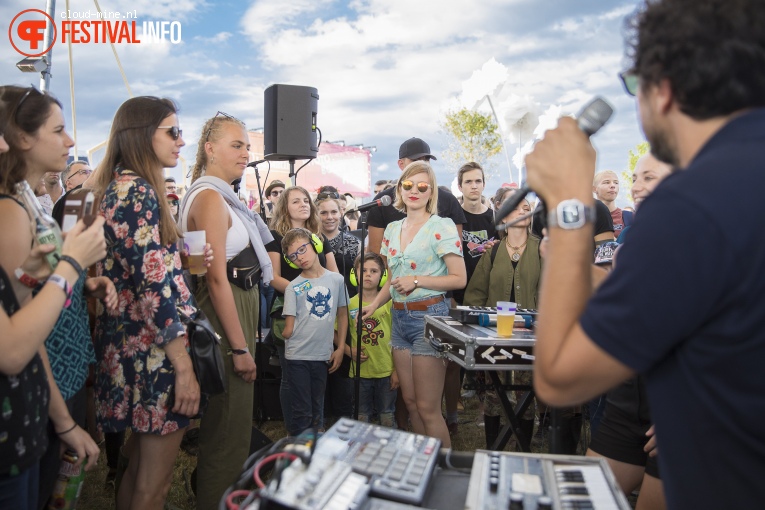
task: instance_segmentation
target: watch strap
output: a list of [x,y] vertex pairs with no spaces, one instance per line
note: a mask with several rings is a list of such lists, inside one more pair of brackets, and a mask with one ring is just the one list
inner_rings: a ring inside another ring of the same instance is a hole
[[249,350],[246,348],[242,349],[228,349],[228,354],[231,355],[240,355],[249,354]]

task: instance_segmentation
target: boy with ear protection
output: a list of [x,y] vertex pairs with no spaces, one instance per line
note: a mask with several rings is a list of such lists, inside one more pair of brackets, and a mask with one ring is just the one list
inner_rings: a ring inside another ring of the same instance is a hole
[[[359,421],[368,421],[375,410],[379,413],[381,426],[394,427],[394,415],[397,390],[399,384],[393,365],[390,343],[391,331],[391,303],[390,299],[362,323],[362,349],[360,370]],[[361,259],[357,257],[350,275],[352,285],[363,286],[364,305],[371,303],[376,297],[387,279],[387,271],[385,263],[378,253],[368,252],[364,254],[364,275],[359,279]],[[351,321],[350,330],[352,346],[345,345],[345,354],[352,357],[350,377],[355,377],[355,366],[357,339],[356,321],[358,317],[359,305],[359,296],[355,295],[349,302]]]
[[[285,288],[283,308],[286,368],[288,372],[292,417],[289,434],[295,436],[310,428],[323,429],[323,405],[328,371],[333,372],[339,368],[343,358],[343,349],[333,350],[333,339],[337,344],[339,338],[345,339],[348,326],[347,304],[348,298],[343,276],[327,270],[321,266],[318,256],[323,247],[319,237],[304,228],[295,228],[287,232],[282,240],[282,250],[289,265],[302,269],[302,273]],[[337,322],[338,336],[334,336],[335,318]]]

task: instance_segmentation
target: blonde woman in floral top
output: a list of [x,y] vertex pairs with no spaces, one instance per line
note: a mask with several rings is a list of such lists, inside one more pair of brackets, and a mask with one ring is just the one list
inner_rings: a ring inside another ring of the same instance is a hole
[[190,316],[196,315],[196,304],[183,279],[180,258],[176,246],[179,234],[165,196],[163,167],[176,167],[180,149],[184,145],[174,104],[170,100],[151,97],[136,97],[124,102],[115,115],[104,160],[97,170],[96,187],[105,193],[99,210],[106,219],[107,256],[97,267],[99,275],[105,275],[115,283],[119,297],[119,309],[112,313],[102,310],[97,319],[95,339],[98,370],[95,390],[99,426],[106,432],[118,432],[130,427],[133,432],[125,448],[129,464],[117,494],[117,508],[162,509],[172,478],[172,470],[185,428],[199,409],[200,391],[186,347],[186,333],[179,311]]
[[466,283],[466,271],[462,255],[462,247],[456,226],[451,219],[437,216],[437,185],[434,171],[427,162],[415,161],[405,168],[397,184],[395,207],[406,214],[406,218],[389,224],[383,235],[381,254],[387,261],[391,277],[373,302],[362,310],[365,318],[389,299],[393,298],[391,343],[395,368],[399,377],[401,391],[408,410],[414,432],[438,438],[442,441],[444,447],[451,447],[447,426],[441,413],[441,402],[447,361],[430,346],[424,335],[424,316],[429,315],[448,315],[449,305],[444,292],[464,287]]

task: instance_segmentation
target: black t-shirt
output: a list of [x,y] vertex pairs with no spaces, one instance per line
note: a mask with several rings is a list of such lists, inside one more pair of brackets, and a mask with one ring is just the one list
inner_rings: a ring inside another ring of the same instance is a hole
[[[658,459],[669,508],[759,508],[765,500],[765,426],[765,379],[762,375],[765,353],[765,236],[757,234],[762,230],[762,191],[765,187],[765,108],[735,117],[704,145],[687,169],[668,176],[644,202],[619,253],[618,264],[587,305],[580,322],[585,332],[601,349],[644,376],[652,413],[661,450]],[[726,196],[736,196],[735,200],[722,200]]]
[[[291,281],[298,277],[303,271],[299,268],[293,268],[288,264],[283,255],[281,244],[283,237],[276,230],[270,230],[274,240],[264,246],[268,252],[274,252],[280,254],[280,265],[281,277]],[[321,233],[323,244],[323,251],[318,255],[321,266],[326,268],[326,254],[334,252],[328,239]],[[274,289],[276,295],[283,296],[283,294]]]
[[[598,200],[595,200],[596,219],[594,229],[594,236],[607,232],[614,233],[614,228],[610,212],[607,206]],[[542,206],[540,202],[535,211],[535,219],[532,224],[532,233],[541,239],[542,235],[543,222],[537,220]],[[546,216],[544,219],[546,224]]]
[[[13,376],[0,374],[0,475],[16,475],[24,471],[41,458],[48,446],[47,426],[48,420],[49,386],[40,354],[36,354],[20,373]],[[0,302],[9,317],[19,310],[19,306],[7,275],[0,267]]]
[[335,255],[336,262],[340,273],[344,276],[347,289],[350,297],[357,295],[357,290],[355,286],[351,285],[349,278],[350,272],[353,268],[353,264],[360,251],[360,240],[353,235],[346,232],[341,233],[328,241]]
[[[463,210],[466,220],[463,226],[462,236],[463,256],[466,268],[468,283],[474,271],[477,266],[483,252],[477,249],[486,241],[492,238],[497,239],[497,233],[494,221],[494,214],[492,210],[488,208],[484,213],[476,214]],[[462,304],[464,296],[464,289],[458,289],[453,292],[453,296],[458,304]]]
[[[456,225],[463,225],[466,221],[464,211],[458,201],[451,193],[444,191],[438,188],[438,216],[452,219]],[[405,214],[395,209],[392,204],[388,206],[376,207],[370,210],[368,216],[367,221],[368,227],[374,227],[385,229],[388,224],[406,218]],[[375,196],[375,201],[385,195],[390,196],[393,202],[395,202],[395,195],[396,187],[384,190]]]

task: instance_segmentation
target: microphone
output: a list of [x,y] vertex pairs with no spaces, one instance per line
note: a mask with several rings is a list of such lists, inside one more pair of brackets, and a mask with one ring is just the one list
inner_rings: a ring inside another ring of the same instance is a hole
[[247,164],[246,166],[249,167],[253,167],[253,168],[262,163],[268,161],[264,159],[265,160],[258,160]]
[[[596,133],[610,118],[613,113],[613,108],[605,100],[600,97],[596,97],[585,105],[576,118],[578,127],[589,137]],[[512,225],[500,223],[506,216],[516,209],[521,202],[531,190],[527,185],[523,185],[518,191],[505,201],[497,212],[495,217],[497,230],[505,230]]]
[[346,212],[357,212],[362,213],[370,209],[382,206],[389,206],[392,202],[391,196],[385,195],[380,198],[381,199],[374,200],[366,204],[362,205],[351,211]]

